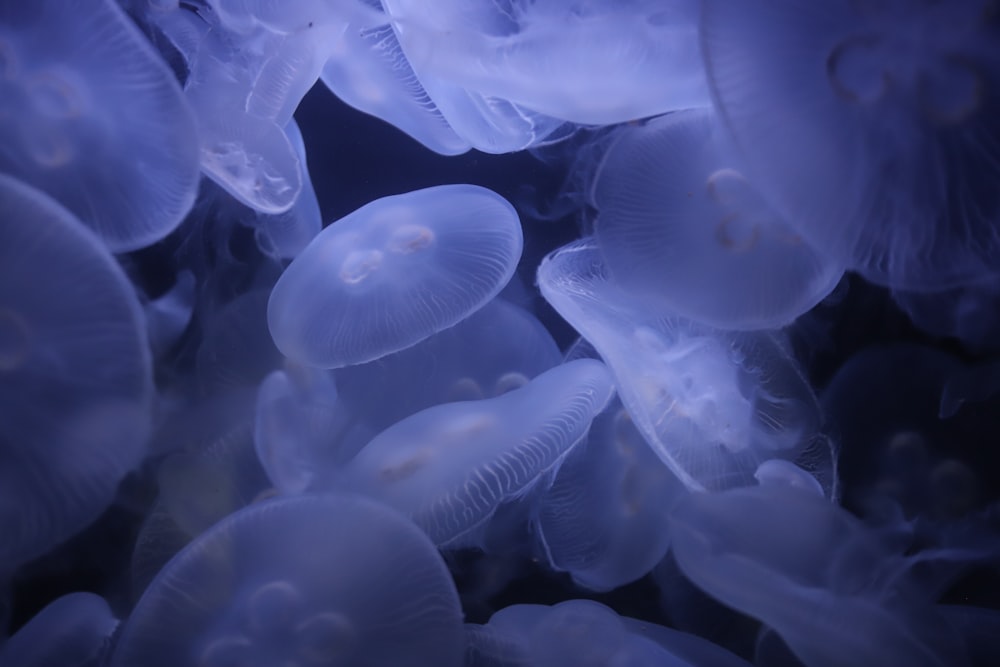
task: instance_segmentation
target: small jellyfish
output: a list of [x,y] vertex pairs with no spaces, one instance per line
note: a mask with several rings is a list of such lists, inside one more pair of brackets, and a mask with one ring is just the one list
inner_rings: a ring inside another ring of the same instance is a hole
[[301,665],[305,667],[351,667],[363,664],[375,667],[460,667],[463,653],[462,617],[458,596],[446,566],[432,544],[418,528],[388,507],[350,495],[315,495],[269,500],[238,511],[207,531],[174,557],[148,587],[121,631],[110,662],[111,667],[174,667],[193,664],[202,667]]
[[551,487],[540,500],[536,512],[537,533],[547,560],[554,569],[569,572],[578,586],[597,591],[608,591],[641,578],[663,558],[669,546],[669,532],[664,513],[684,490],[683,486],[646,443],[619,401],[615,400],[594,422],[586,441],[575,447],[558,470]]
[[719,120],[709,108],[677,112],[639,126],[623,128],[602,160],[592,186],[591,198],[598,209],[594,235],[613,278],[628,290],[687,318],[724,329],[749,330],[778,328],[792,322],[831,292],[843,274],[843,267],[810,246],[771,209],[744,175],[736,149],[730,146]]
[[290,265],[273,288],[268,307],[268,324],[276,346],[285,356],[297,362],[322,368],[336,368],[371,361],[411,346],[471,315],[496,295],[510,279],[520,257],[523,241],[518,215],[507,201],[487,189],[470,185],[446,185],[385,198],[372,202],[324,229]]
[[0,175],[0,413],[0,526],[5,537],[0,543],[0,569],[13,567],[48,550],[91,522],[111,503],[120,480],[142,460],[151,428],[153,394],[152,365],[144,318],[135,291],[103,243],[71,214],[43,193],[5,175]]
[[[614,283],[592,238],[559,249],[544,259],[538,271],[539,288],[548,302],[593,346],[614,373],[621,400],[648,444],[686,486],[694,490],[718,489],[755,483],[752,474],[765,459],[780,458],[796,461],[814,456],[813,442],[820,426],[820,414],[815,396],[784,345],[772,334],[723,332],[670,314],[659,313]],[[835,465],[829,454],[809,467],[830,471]]]
[[0,8],[0,97],[4,102],[0,169],[46,192],[97,233],[113,252],[126,252],[150,245],[174,231],[193,205],[198,185],[198,139],[194,116],[170,70],[126,14],[112,0],[87,0],[79,4],[58,0],[42,0],[29,5],[5,3]]
[[460,547],[476,543],[482,531],[501,503],[525,496],[545,473],[555,469],[586,433],[592,420],[614,395],[611,377],[602,362],[584,359],[554,367],[519,389],[491,399],[443,404],[418,412],[379,434],[346,465],[336,484],[380,500],[412,517],[437,545]]
[[700,32],[708,80],[717,107],[745,157],[751,179],[782,217],[809,243],[875,283],[909,291],[936,291],[991,279],[996,273],[995,258],[1000,242],[992,231],[1000,220],[1000,195],[995,185],[1000,174],[998,109],[1000,105],[1000,19],[987,0],[871,2],[832,0],[819,11],[808,1],[770,0],[759,7],[732,0],[708,0],[703,3]]

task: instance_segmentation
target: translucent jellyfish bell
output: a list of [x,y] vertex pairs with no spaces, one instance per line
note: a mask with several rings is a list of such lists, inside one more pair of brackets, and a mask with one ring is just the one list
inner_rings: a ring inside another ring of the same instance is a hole
[[514,2],[501,5],[480,0],[438,2],[431,13],[417,0],[392,0],[387,4],[399,26],[400,40],[416,69],[483,95],[503,99],[548,116],[580,124],[608,125],[682,109],[711,105],[697,38],[698,4],[689,0],[607,0],[586,3]]
[[0,438],[0,570],[41,554],[92,521],[112,500],[119,481],[143,459],[150,427],[153,390],[151,361],[143,314],[133,287],[100,240],[69,213],[43,193],[4,175],[0,179]]
[[324,229],[285,271],[273,289],[268,307],[269,329],[279,350],[292,360],[317,367],[334,368],[366,362],[406,348],[462,320],[494,297],[512,277],[521,253],[523,240],[518,215],[508,202],[490,190],[473,185],[446,185],[380,199],[363,207]]
[[943,666],[967,664],[962,643],[928,602],[896,575],[906,566],[901,558],[895,558],[883,538],[866,527],[855,517],[815,493],[781,484],[728,490],[719,494],[690,493],[672,512],[673,553],[684,574],[713,597],[775,629],[798,658],[808,665],[876,664]]
[[717,106],[745,154],[754,181],[770,201],[807,240],[878,283],[909,290],[938,290],[985,278],[996,272],[997,237],[992,232],[1000,220],[1000,195],[995,185],[1000,175],[1000,148],[1000,20],[986,0],[959,0],[947,3],[834,1],[824,3],[821,11],[809,2],[771,0],[760,6],[729,0],[709,0],[703,3],[701,34],[708,77]]
[[101,663],[102,655],[118,623],[104,598],[91,593],[79,592],[65,595],[50,603],[14,634],[0,649],[0,665],[15,667],[84,667]]
[[97,233],[113,252],[124,252],[147,246],[168,235],[181,221],[194,203],[198,182],[198,139],[194,117],[170,71],[125,13],[112,0],[86,0],[75,3],[59,0],[41,0],[29,3],[2,3],[0,16],[0,169],[46,192]]
[[834,461],[825,440],[816,440],[821,417],[813,392],[783,345],[770,334],[724,332],[669,315],[658,314],[620,288],[611,279],[592,238],[556,250],[542,262],[537,276],[542,295],[577,331],[591,343],[614,373],[619,395],[646,441],[685,485],[694,490],[718,489],[755,483],[753,473],[764,460],[781,457],[807,466],[829,491]]
[[640,579],[664,557],[669,546],[669,532],[664,513],[685,489],[647,444],[620,402],[616,400],[594,421],[586,441],[574,448],[560,467],[550,488],[541,499],[535,513],[538,539],[552,568],[570,573],[577,585],[596,591],[608,591]]
[[483,528],[501,503],[525,495],[545,473],[555,468],[587,431],[593,418],[603,409],[613,394],[612,378],[601,361],[582,359],[562,365],[543,373],[523,387],[492,399],[451,403],[428,408],[400,422],[378,435],[345,467],[338,484],[380,500],[408,514],[439,545],[466,546],[475,542],[477,529]]
[[680,111],[636,126],[624,126],[600,164],[592,189],[592,199],[598,211],[594,234],[613,278],[625,288],[682,316],[720,328],[742,330],[770,329],[787,325],[826,296],[837,285],[844,268],[809,245],[772,210],[747,179],[741,161],[712,109]]
[[463,650],[462,616],[457,593],[446,567],[433,545],[413,524],[385,506],[355,496],[317,495],[271,500],[241,510],[213,527],[172,559],[143,595],[125,624],[110,662],[111,667],[151,667],[255,665],[306,665],[348,667],[364,664],[380,667],[460,667]]
[[531,314],[496,297],[482,308],[454,326],[439,332],[408,348],[366,364],[345,367],[334,372],[344,400],[368,426],[380,431],[416,412],[440,403],[491,398],[521,387],[539,374],[559,364],[562,359],[558,346],[544,326]]
[[[350,27],[344,31],[340,44],[333,51],[323,69],[321,80],[337,97],[354,108],[384,120],[406,133],[429,149],[442,155],[456,155],[470,150],[470,144],[456,134],[421,84],[406,58],[387,16],[385,25],[359,29]],[[371,5],[381,10],[381,0],[357,0]]]

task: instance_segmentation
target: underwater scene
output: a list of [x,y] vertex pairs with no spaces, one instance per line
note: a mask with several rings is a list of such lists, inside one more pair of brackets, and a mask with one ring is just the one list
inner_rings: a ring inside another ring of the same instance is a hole
[[0,667],[995,667],[1000,664],[1000,1],[972,0],[0,0]]

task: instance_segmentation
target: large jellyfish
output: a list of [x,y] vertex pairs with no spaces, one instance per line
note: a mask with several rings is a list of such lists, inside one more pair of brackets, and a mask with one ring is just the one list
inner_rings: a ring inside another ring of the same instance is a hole
[[709,106],[710,101],[697,40],[698,3],[687,0],[607,0],[586,3],[524,2],[493,3],[480,0],[451,0],[436,3],[432,12],[416,0],[390,0],[386,3],[398,29],[401,43],[416,70],[488,96],[506,100],[543,114],[580,124],[613,124],[686,108]]
[[803,237],[878,283],[908,290],[939,290],[995,276],[1000,237],[994,231],[1000,220],[1000,113],[1000,17],[989,0],[865,2],[836,0],[820,3],[787,0],[747,3],[736,0],[706,0],[703,4],[701,34],[709,83],[717,106],[746,156],[752,180]]
[[0,570],[20,564],[68,538],[98,516],[111,501],[120,480],[142,460],[150,428],[153,396],[151,358],[142,311],[133,288],[100,240],[68,212],[43,193],[4,175],[0,177],[0,443]]
[[28,3],[4,2],[0,6],[0,169],[48,193],[94,231],[115,253],[137,249],[161,240],[178,225],[194,203],[198,182],[198,138],[194,117],[172,73],[123,11],[112,0],[40,0]]
[[226,518],[174,557],[149,587],[125,623],[110,662],[113,667],[227,667],[233,665],[256,667],[293,664],[321,667],[369,665],[380,667],[459,667],[462,663],[463,631],[458,597],[444,562],[423,533],[397,513],[371,501],[348,495],[316,495],[274,500],[253,505]]
[[598,212],[594,235],[614,279],[633,293],[657,303],[682,316],[720,328],[743,330],[776,328],[788,324],[826,296],[837,285],[844,268],[810,245],[769,207],[746,176],[740,160],[713,110],[701,109],[673,113],[638,126],[626,126],[619,133],[598,168],[591,195]]
[[485,188],[469,185],[446,185],[378,199],[325,228],[285,271],[273,289],[268,307],[268,325],[278,349],[290,359],[316,367],[333,368],[366,362],[406,348],[464,319],[497,295],[513,274],[524,243],[517,213],[505,199]]

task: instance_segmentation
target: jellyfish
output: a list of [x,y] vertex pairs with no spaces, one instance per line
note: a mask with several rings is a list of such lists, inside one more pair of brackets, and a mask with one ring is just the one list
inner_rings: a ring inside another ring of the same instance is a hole
[[482,308],[452,327],[443,330],[408,348],[368,363],[337,369],[334,373],[344,401],[366,425],[379,432],[408,416],[437,404],[465,400],[492,398],[519,388],[541,373],[559,364],[561,357],[557,344],[542,324],[530,313],[496,297]]
[[539,288],[548,302],[595,348],[615,375],[619,396],[639,431],[663,462],[690,490],[713,490],[755,483],[753,473],[764,460],[781,457],[805,465],[830,493],[834,460],[825,441],[819,442],[820,414],[816,398],[782,341],[770,334],[724,332],[674,316],[656,313],[613,283],[592,238],[562,247],[544,259],[538,271]]
[[697,37],[698,3],[680,0],[665,3],[658,0],[608,0],[586,3],[512,2],[501,5],[480,0],[439,2],[432,13],[415,0],[392,0],[385,3],[398,27],[400,42],[417,71],[489,97],[499,98],[545,115],[578,124],[609,125],[683,109],[710,106]]
[[[454,131],[420,82],[406,58],[387,16],[386,23],[380,26],[366,27],[360,30],[345,29],[342,40],[324,66],[321,76],[322,83],[341,100],[352,107],[388,122],[439,155],[458,155],[469,150],[472,146]],[[381,0],[359,0],[365,2],[381,12]]]
[[549,369],[521,388],[495,398],[438,405],[412,415],[377,435],[345,466],[333,485],[371,496],[409,515],[437,545],[455,548],[476,544],[500,504],[526,495],[546,472],[554,470],[586,433],[592,420],[613,396],[612,378],[601,361],[581,359]]
[[[397,18],[405,13],[402,8],[410,6],[409,0],[384,0],[383,5],[389,17],[397,40],[422,89],[457,136],[477,150],[494,154],[514,152],[544,143],[566,123],[562,120],[534,111],[500,97],[482,94],[436,74],[432,67],[424,67],[419,55],[424,39],[416,45],[417,53],[409,40],[414,31],[407,29],[406,20]],[[465,4],[463,16],[465,20],[493,19],[498,14],[490,3],[477,2]],[[437,5],[433,14],[453,8]],[[417,8],[422,15],[427,8]]]
[[324,666],[460,667],[463,653],[462,617],[457,593],[446,566],[432,544],[418,528],[391,509],[368,500],[350,495],[309,495],[270,500],[242,509],[211,528],[170,560],[143,595],[124,624],[110,661],[111,667],[173,667],[192,664],[200,667],[288,665]]
[[523,240],[518,216],[510,204],[492,191],[473,185],[445,185],[384,198],[368,204],[324,229],[285,271],[273,289],[268,306],[268,325],[277,348],[293,361],[322,368],[335,368],[371,361],[406,348],[464,319],[490,301],[511,278],[521,253]]
[[632,582],[647,574],[664,556],[669,546],[669,532],[665,513],[685,488],[649,447],[617,398],[594,422],[586,441],[573,449],[559,469],[550,488],[540,500],[536,513],[537,534],[548,562],[554,569],[568,572],[578,586],[599,592],[608,591]]
[[148,246],[168,235],[178,226],[194,202],[198,183],[198,140],[194,116],[170,70],[124,12],[111,0],[86,0],[80,4],[58,0],[42,0],[30,3],[4,3],[0,10],[0,145],[0,170],[44,191],[92,229],[113,252],[125,252]]
[[592,186],[591,198],[598,210],[594,235],[613,278],[626,289],[683,317],[724,329],[746,330],[773,329],[787,325],[827,296],[839,282],[844,267],[812,247],[769,207],[746,176],[739,157],[714,112],[710,108],[682,111],[621,130],[602,160]]
[[135,291],[101,240],[70,213],[42,192],[5,175],[0,175],[0,402],[0,531],[5,536],[0,545],[0,569],[16,566],[47,551],[93,521],[111,502],[119,482],[142,461],[151,427],[153,390],[151,359],[144,318]]
[[992,231],[1000,221],[1000,194],[995,186],[1000,174],[1000,122],[1000,20],[988,0],[962,0],[946,3],[833,1],[819,9],[807,2],[775,0],[751,7],[736,0],[704,1],[700,31],[709,83],[716,106],[746,157],[750,178],[774,207],[808,241],[876,283],[911,291],[937,291],[995,277],[998,238]]
[[783,485],[768,485],[727,490],[718,494],[693,493],[677,504],[670,517],[674,555],[685,575],[714,598],[772,627],[799,659],[811,666],[854,664],[965,665],[967,661],[961,640],[936,611],[933,605],[898,572],[906,566],[879,534],[814,492]]
[[255,211],[249,221],[255,232],[258,247],[264,254],[277,259],[291,259],[304,249],[308,244],[322,229],[322,220],[319,204],[310,178],[307,164],[305,143],[298,125],[292,119],[284,129],[298,157],[302,188],[292,208],[282,214],[268,215]]
[[118,623],[104,598],[92,593],[78,592],[62,596],[50,603],[0,647],[0,665],[15,667],[86,667],[90,665],[99,664],[110,638]]

